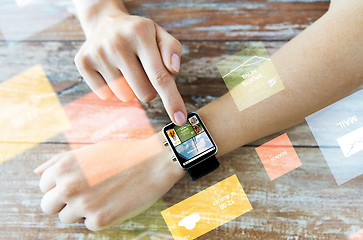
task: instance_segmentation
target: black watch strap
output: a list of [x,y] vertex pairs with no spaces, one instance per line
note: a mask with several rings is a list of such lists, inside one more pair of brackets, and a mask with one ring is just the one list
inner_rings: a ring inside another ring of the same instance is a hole
[[219,162],[215,156],[212,156],[192,167],[188,169],[188,172],[193,181],[206,175],[219,167],[220,163]]

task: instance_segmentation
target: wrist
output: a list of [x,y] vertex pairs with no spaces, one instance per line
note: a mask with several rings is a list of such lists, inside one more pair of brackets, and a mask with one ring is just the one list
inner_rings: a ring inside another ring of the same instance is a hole
[[173,154],[171,150],[168,146],[164,146],[165,139],[162,133],[163,132],[159,132],[152,137],[148,139],[147,138],[148,144],[153,144],[157,143],[160,147],[160,150],[156,157],[155,162],[155,166],[157,170],[162,176],[165,180],[166,181],[170,181],[174,183],[175,183],[185,176],[186,172],[186,171],[181,168],[177,162],[173,162],[172,160]]
[[91,32],[98,28],[98,25],[103,22],[109,18],[113,18],[113,17],[125,15],[130,15],[126,9],[123,5],[120,0],[112,0],[104,1],[96,0],[86,1],[78,0],[74,0],[74,2],[82,28],[87,38],[88,38]]

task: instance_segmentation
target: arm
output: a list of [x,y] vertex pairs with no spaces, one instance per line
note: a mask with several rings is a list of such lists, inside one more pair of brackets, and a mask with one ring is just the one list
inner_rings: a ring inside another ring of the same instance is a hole
[[112,16],[123,15],[130,15],[124,5],[122,0],[88,0],[90,1],[84,0],[73,0],[74,5],[78,14],[79,19],[87,39],[94,31],[93,26],[96,26],[98,21],[106,17]]
[[186,111],[183,100],[178,91],[172,74],[178,74],[182,47],[179,41],[150,19],[129,15],[121,0],[73,0],[77,10],[81,24],[86,36],[86,41],[75,57],[75,63],[80,73],[93,91],[102,99],[106,99],[116,95],[121,101],[129,101],[136,97],[145,102],[151,101],[158,93],[171,120],[178,125],[184,125],[186,121]]
[[[211,133],[219,148],[219,155],[222,155],[250,142],[295,125],[305,120],[305,117],[318,110],[341,99],[363,84],[363,31],[361,27],[363,23],[362,2],[351,1],[340,7],[340,1],[333,2],[329,11],[314,23],[272,55],[271,59],[285,86],[285,90],[243,111],[239,112],[230,94],[228,93],[198,111]],[[229,128],[224,127],[227,121]]]
[[[219,157],[242,145],[272,133],[294,125],[304,120],[304,117],[344,97],[363,83],[363,49],[361,45],[363,38],[362,26],[363,18],[361,14],[363,4],[352,1],[349,8],[332,6],[328,13],[283,47],[272,56],[273,63],[285,85],[285,90],[241,112],[238,111],[229,93],[202,108],[198,111],[219,147]],[[61,221],[67,223],[76,222],[85,216],[85,225],[90,229],[97,230],[119,223],[136,215],[144,210],[170,189],[186,173],[176,164],[171,161],[171,150],[162,146],[164,139],[160,132],[151,138],[134,142],[111,142],[97,144],[75,151],[58,155],[34,171],[41,176],[40,187],[45,193],[41,206],[46,213],[59,213]],[[101,163],[112,169],[119,168],[118,172],[93,186],[86,182],[85,175],[104,176],[108,172],[99,173],[99,160],[104,161],[104,152],[109,152],[110,159],[107,164]],[[145,149],[152,154],[146,156],[138,149]],[[88,165],[86,171],[78,165]],[[225,128],[227,121],[229,129]],[[330,28],[334,22],[334,29]]]

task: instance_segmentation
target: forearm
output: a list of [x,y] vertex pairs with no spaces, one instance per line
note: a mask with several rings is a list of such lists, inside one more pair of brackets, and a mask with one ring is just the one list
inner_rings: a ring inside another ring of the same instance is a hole
[[271,57],[272,61],[280,76],[285,86],[284,90],[240,112],[237,108],[230,94],[226,94],[212,103],[207,105],[198,111],[211,133],[219,148],[219,156],[229,152],[243,145],[275,132],[288,128],[304,121],[305,117],[318,110],[348,95],[363,83],[363,49],[361,45],[363,41],[362,24],[362,17],[352,16],[351,12],[337,11],[331,10],[299,35],[286,44]]
[[[341,99],[363,84],[363,49],[361,45],[363,41],[363,33],[361,27],[363,23],[363,18],[354,16],[349,12],[329,10],[329,12],[272,55],[271,59],[285,86],[284,90],[242,111],[238,110],[231,95],[228,93],[197,111],[213,137],[219,149],[217,156],[221,156],[239,147],[268,135],[290,127],[304,121],[305,117],[318,110]],[[170,152],[163,156],[168,156],[166,167],[172,169],[173,174],[177,173],[179,177],[183,176],[183,172],[177,164],[170,162]],[[159,138],[162,139],[162,134],[158,133]]]
[[100,19],[106,16],[112,16],[122,14],[128,14],[128,12],[124,5],[122,0],[73,0],[81,25],[87,37],[92,30],[94,30],[93,28]]

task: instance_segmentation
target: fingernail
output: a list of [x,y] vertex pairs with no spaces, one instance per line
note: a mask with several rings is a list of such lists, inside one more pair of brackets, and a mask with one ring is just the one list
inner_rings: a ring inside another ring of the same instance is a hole
[[176,54],[172,54],[171,59],[171,67],[177,72],[179,72],[180,66],[180,57]]
[[177,125],[182,126],[186,123],[186,118],[185,114],[180,111],[179,111],[175,113],[174,116],[175,121]]

